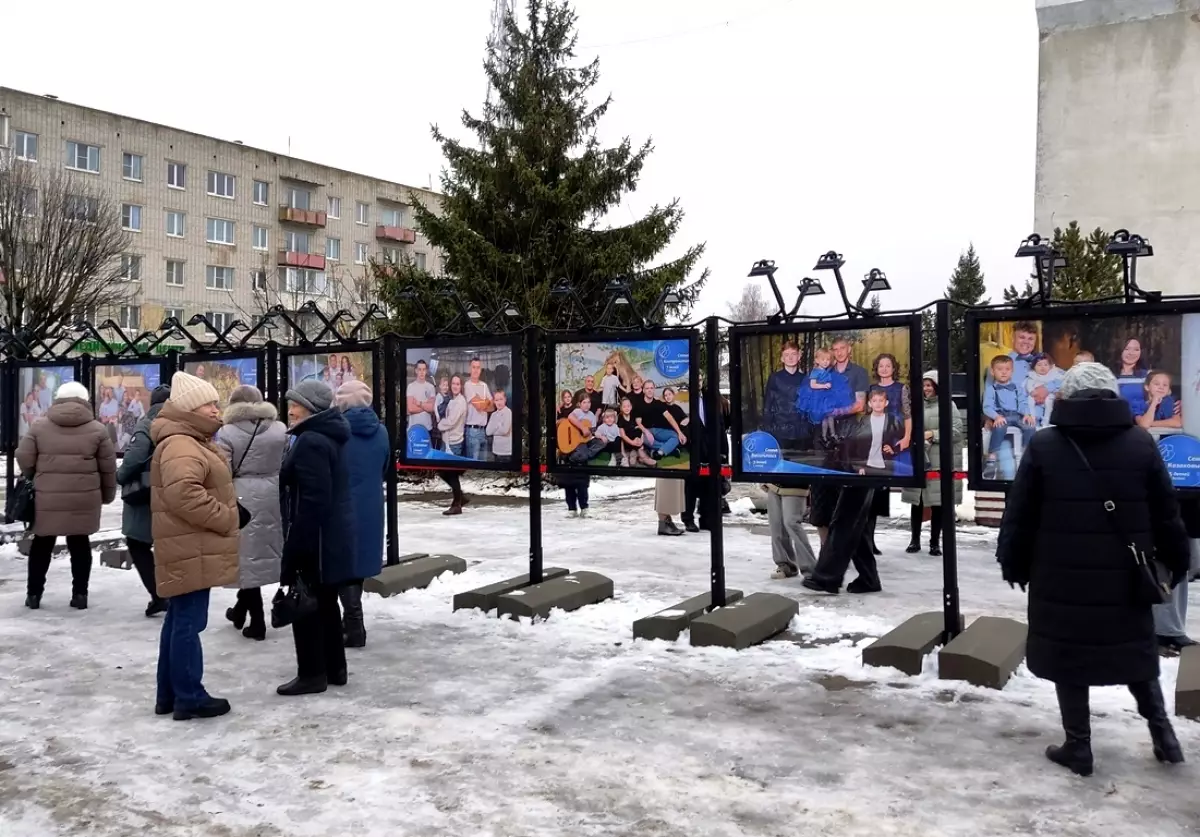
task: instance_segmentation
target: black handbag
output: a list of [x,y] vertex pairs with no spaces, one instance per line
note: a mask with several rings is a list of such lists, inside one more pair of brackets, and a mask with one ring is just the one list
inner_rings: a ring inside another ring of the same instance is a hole
[[7,498],[5,516],[5,520],[8,524],[20,522],[31,526],[35,518],[35,495],[33,478],[30,474],[21,477],[17,482],[12,493]]
[[[1116,512],[1116,503],[1110,499],[1104,499],[1103,506],[1115,532],[1125,543],[1133,558],[1134,577],[1133,582],[1133,594],[1137,603],[1148,606],[1162,605],[1171,601],[1171,574],[1163,564],[1140,549],[1134,540],[1129,537]],[[1066,434],[1061,434],[1074,449],[1096,483],[1100,484],[1099,478],[1088,459],[1076,442]]]
[[278,589],[273,599],[271,613],[271,623],[273,628],[278,629],[291,625],[299,619],[314,614],[318,609],[318,603],[303,579],[297,576],[295,583],[289,586],[285,593],[283,588]]

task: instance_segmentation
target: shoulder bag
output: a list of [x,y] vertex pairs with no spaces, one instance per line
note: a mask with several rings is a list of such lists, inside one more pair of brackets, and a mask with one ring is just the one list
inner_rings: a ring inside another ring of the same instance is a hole
[[[236,479],[262,423],[262,419],[258,419],[255,423],[253,431],[245,449],[240,457],[237,465],[232,468],[232,478]],[[238,500],[237,505],[239,520],[239,529],[243,529],[248,525],[252,518],[251,513]]]
[[[1129,536],[1116,513],[1116,503],[1110,499],[1105,499],[1102,504],[1115,532],[1125,543],[1133,558],[1134,582],[1134,596],[1137,603],[1148,606],[1164,604],[1171,600],[1170,572],[1160,562],[1140,549],[1134,540]],[[1099,486],[1100,480],[1090,462],[1077,443],[1066,434],[1059,432],[1061,436],[1069,443],[1094,479]]]
[[16,522],[21,522],[29,526],[33,524],[35,517],[35,494],[33,476],[29,474],[23,476],[17,481],[11,494],[6,499],[5,522],[9,524]]

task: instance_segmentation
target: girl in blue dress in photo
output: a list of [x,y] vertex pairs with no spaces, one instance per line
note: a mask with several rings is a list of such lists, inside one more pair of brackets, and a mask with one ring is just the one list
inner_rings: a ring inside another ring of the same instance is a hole
[[827,348],[819,348],[815,351],[813,368],[799,388],[797,395],[796,410],[813,424],[819,424],[821,428],[819,440],[828,445],[837,444],[835,409],[851,407],[856,399],[845,376],[835,373],[832,368],[833,356]]
[[1161,370],[1151,370],[1145,380],[1142,394],[1143,398],[1140,404],[1132,404],[1135,420],[1138,425],[1148,430],[1152,428],[1182,428],[1183,422],[1178,403],[1171,393],[1172,379],[1169,373]]

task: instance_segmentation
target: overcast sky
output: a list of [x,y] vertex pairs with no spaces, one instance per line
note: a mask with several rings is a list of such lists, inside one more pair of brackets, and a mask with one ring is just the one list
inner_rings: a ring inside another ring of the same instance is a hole
[[[960,252],[973,240],[981,256],[992,293],[1029,273],[1012,255],[1033,221],[1038,33],[1033,3],[895,0],[579,0],[581,58],[601,57],[600,92],[616,100],[601,133],[607,140],[653,138],[656,147],[638,190],[614,216],[616,223],[678,196],[688,214],[675,252],[696,241],[708,242],[705,264],[714,273],[698,313],[726,313],[754,259],[775,258],[788,289],[808,274],[819,253],[834,248],[845,255],[853,295],[870,267],[884,269],[895,289],[884,297],[884,308],[914,307],[939,296]],[[487,90],[481,68],[492,0],[348,0],[326,5],[210,1],[182,12],[178,4],[129,0],[113,5],[64,0],[52,4],[10,3],[4,12],[5,43],[0,52],[0,84],[282,152],[296,156],[419,186],[436,185],[443,160],[428,131],[433,122],[463,137],[458,117],[462,107],[476,110]],[[835,310],[831,294],[807,309],[814,314]]]

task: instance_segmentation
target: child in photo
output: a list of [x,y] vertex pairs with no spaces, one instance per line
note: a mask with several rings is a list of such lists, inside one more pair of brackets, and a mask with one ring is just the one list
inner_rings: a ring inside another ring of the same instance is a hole
[[904,420],[889,410],[889,400],[885,389],[873,385],[867,396],[867,413],[859,418],[849,444],[847,452],[852,466],[861,475],[873,473],[891,473],[892,461],[899,452],[899,444],[905,436]]
[[1171,395],[1172,379],[1169,373],[1161,370],[1151,370],[1144,383],[1144,411],[1140,415],[1135,413],[1135,420],[1138,425],[1146,429],[1157,428],[1182,428],[1183,422],[1179,402]]
[[620,435],[620,430],[616,424],[617,414],[616,410],[606,407],[603,411],[600,425],[595,430],[595,443],[605,443],[598,453],[610,453],[610,466],[620,467],[624,462],[624,455]]
[[[1055,365],[1049,354],[1040,354],[1033,359],[1032,367],[1025,380],[1025,388],[1037,427],[1049,427],[1054,401],[1066,373]],[[1048,393],[1044,403],[1039,405],[1033,399],[1034,392],[1039,385],[1045,387]]]
[[623,451],[625,466],[632,466],[639,464],[655,466],[655,460],[646,453],[644,435],[633,413],[632,399],[625,397],[621,399],[620,410],[616,420]]
[[494,410],[490,415],[485,429],[486,435],[492,439],[492,456],[496,459],[506,459],[511,458],[513,449],[513,421],[512,410],[507,407],[507,396],[503,391],[497,390],[493,395]]
[[806,379],[798,388],[796,410],[813,424],[821,426],[820,439],[827,447],[837,444],[836,425],[836,410],[852,406],[856,400],[846,377],[834,374],[832,367],[833,357],[829,349],[823,347],[817,349],[814,355],[814,365]]
[[602,379],[601,386],[603,405],[605,409],[611,408],[615,411],[619,406],[619,400],[620,379],[617,373],[617,368],[615,364],[609,363],[606,368],[606,373]]
[[1085,350],[1081,350],[1075,354],[1072,366],[1076,366],[1082,363],[1089,362],[1095,362],[1095,358],[1092,352]]
[[989,379],[984,387],[983,413],[992,423],[984,476],[995,472],[998,454],[1007,436],[1009,426],[1019,426],[1024,447],[1029,444],[1035,431],[1036,421],[1031,409],[1031,400],[1025,389],[1013,382],[1014,360],[1006,355],[999,355],[991,361]]
[[561,394],[559,408],[558,406],[557,417],[560,420],[568,418],[574,410],[573,393],[569,390],[563,390]]

